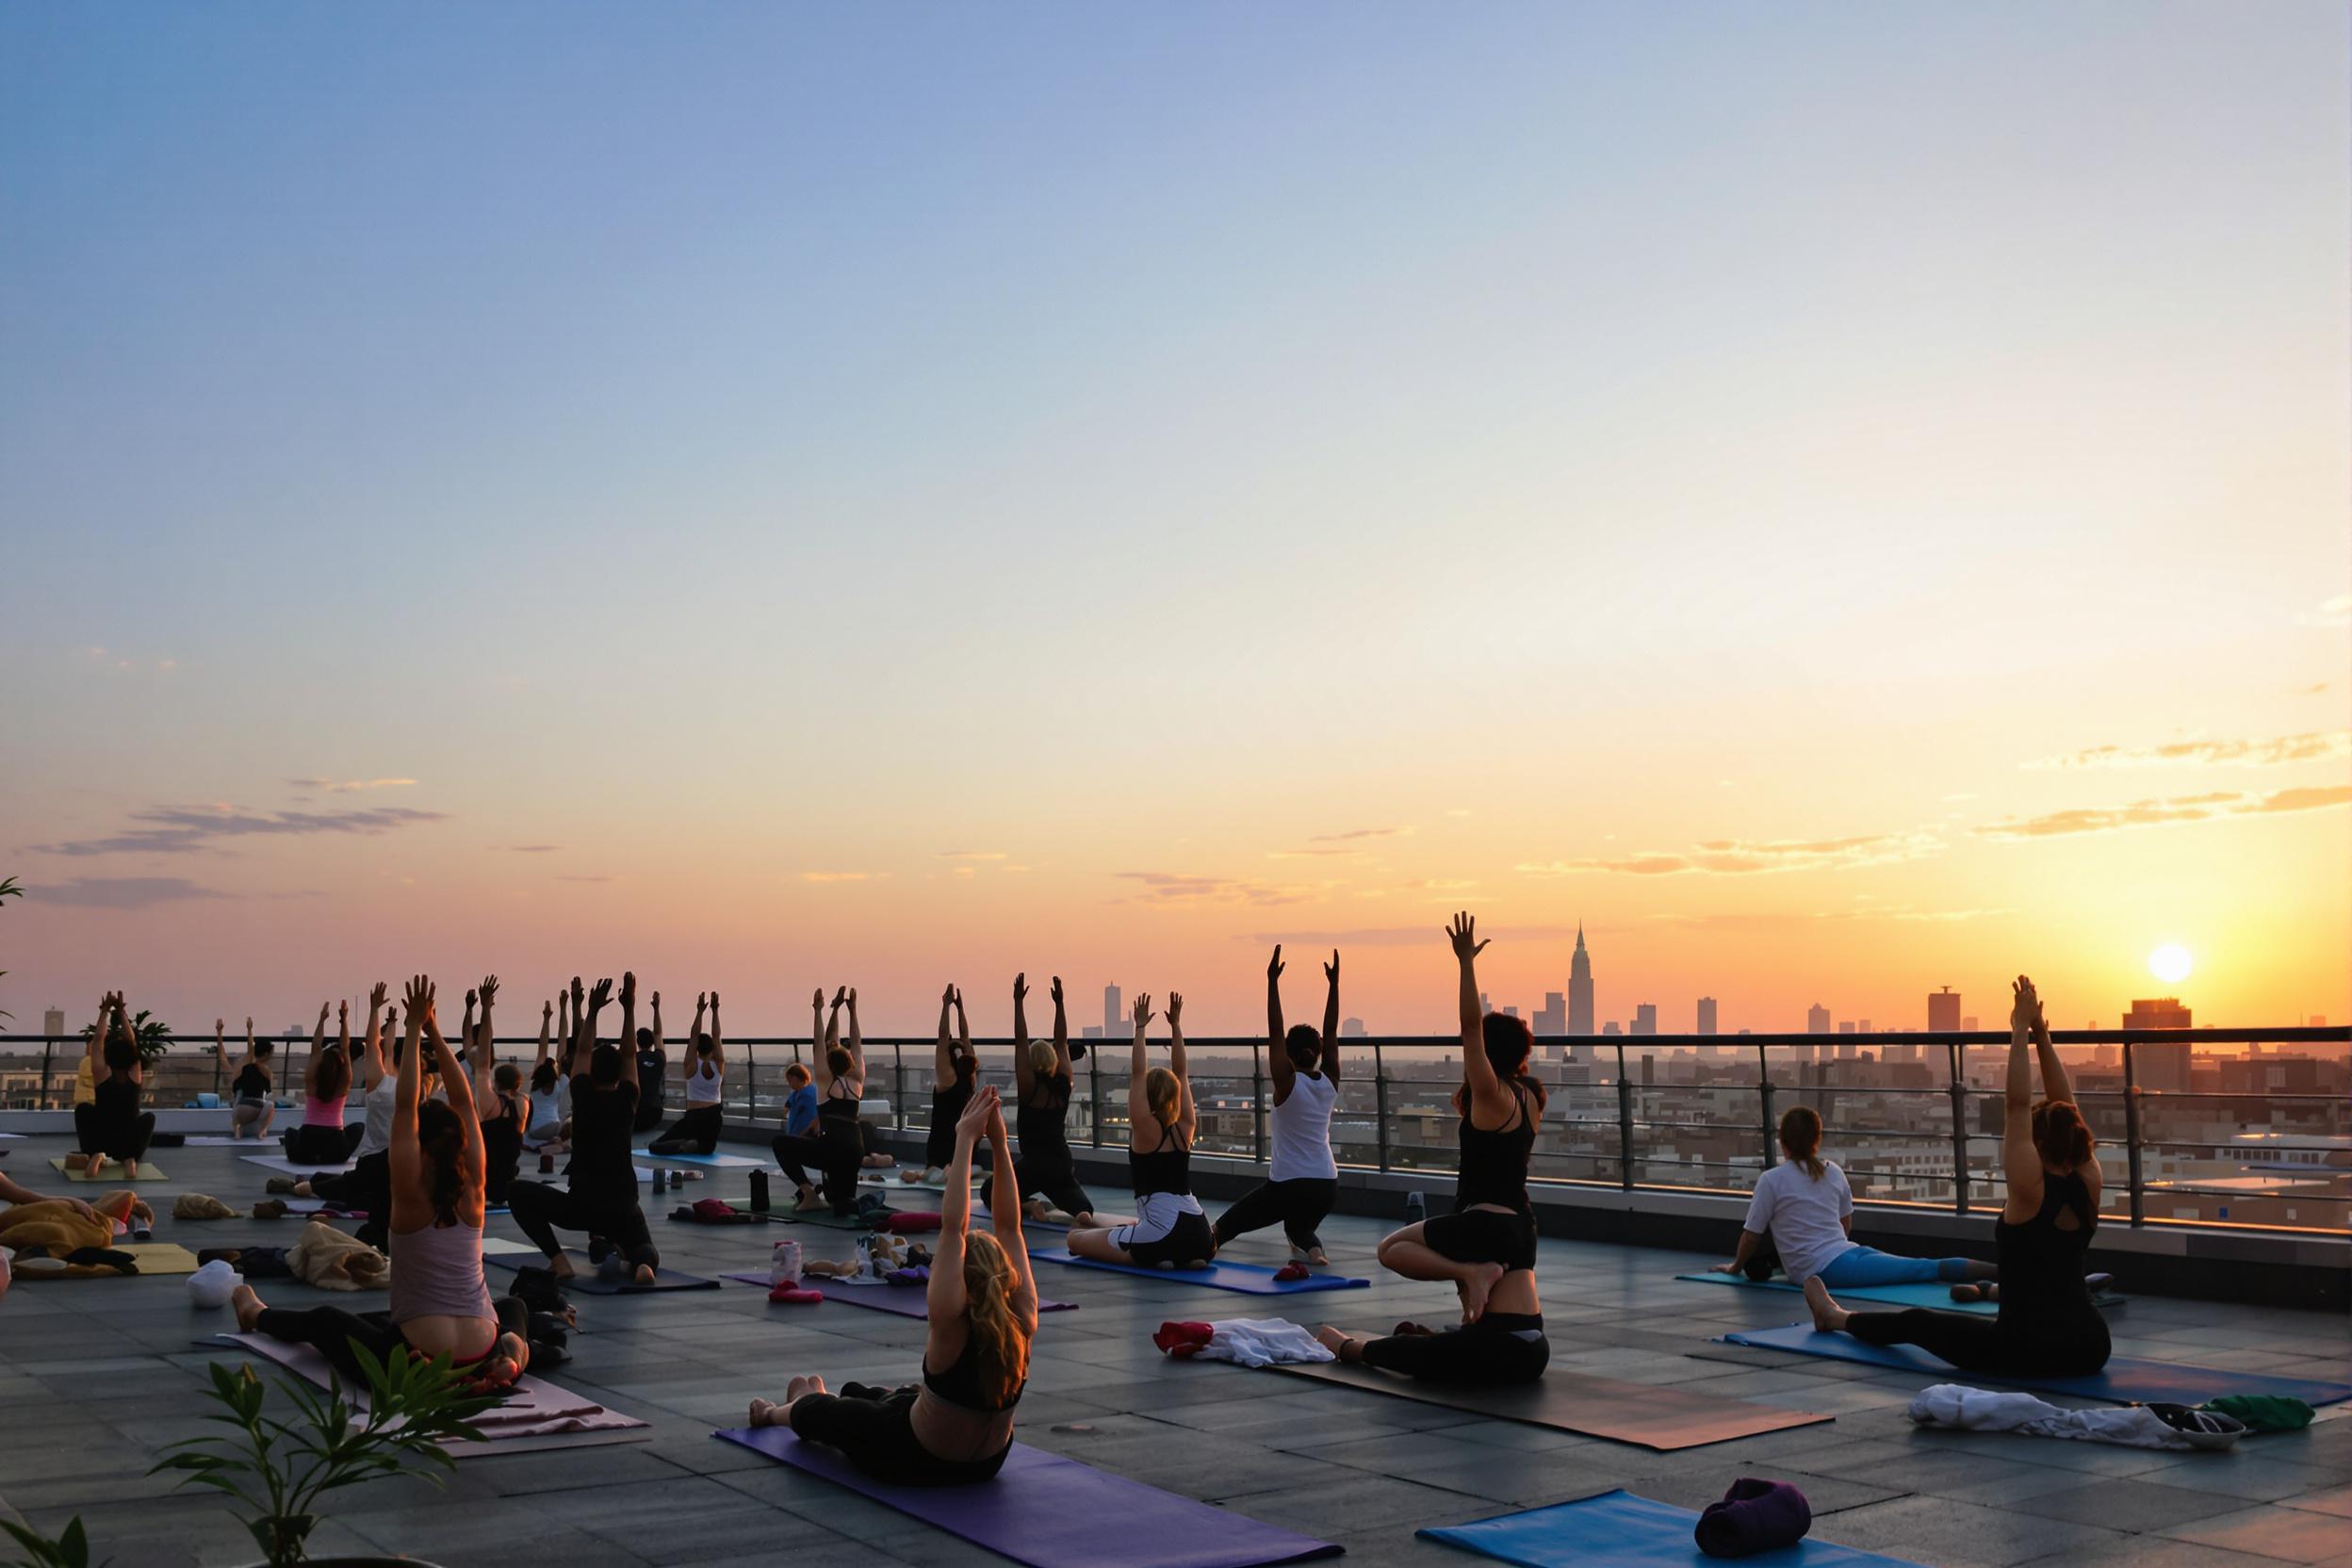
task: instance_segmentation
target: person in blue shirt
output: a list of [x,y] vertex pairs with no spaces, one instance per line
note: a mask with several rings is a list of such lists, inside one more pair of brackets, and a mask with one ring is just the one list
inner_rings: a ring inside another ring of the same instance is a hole
[[786,1134],[791,1136],[804,1135],[812,1129],[818,1118],[819,1107],[808,1067],[795,1061],[786,1069],[786,1079],[791,1087],[786,1102]]

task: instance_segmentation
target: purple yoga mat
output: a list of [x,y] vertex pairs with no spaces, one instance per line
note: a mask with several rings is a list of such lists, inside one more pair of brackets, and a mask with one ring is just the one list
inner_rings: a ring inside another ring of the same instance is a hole
[[[821,1291],[827,1301],[836,1301],[927,1321],[926,1292],[923,1289],[884,1284],[853,1284],[818,1276],[806,1276],[801,1284]],[[772,1286],[766,1274],[732,1273],[725,1278],[766,1289]],[[1037,1306],[1040,1313],[1075,1310],[1076,1303],[1040,1299]]]
[[[787,1428],[718,1430],[717,1436],[860,1494],[927,1524],[1035,1568],[1097,1568],[1110,1557],[1125,1568],[1258,1568],[1338,1555],[1342,1548],[1016,1443],[994,1480],[959,1486],[927,1487],[886,1483],[858,1472],[839,1451],[798,1440]],[[1106,1529],[1116,1533],[1116,1551],[1106,1549]]]

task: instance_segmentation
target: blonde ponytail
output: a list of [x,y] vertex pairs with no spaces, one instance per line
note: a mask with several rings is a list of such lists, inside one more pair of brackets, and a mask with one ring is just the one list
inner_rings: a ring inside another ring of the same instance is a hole
[[963,1266],[970,1343],[976,1349],[975,1379],[981,1397],[991,1409],[1008,1406],[1025,1383],[1031,1338],[1015,1313],[1013,1298],[1019,1278],[1006,1251],[994,1233],[975,1231],[967,1235]]

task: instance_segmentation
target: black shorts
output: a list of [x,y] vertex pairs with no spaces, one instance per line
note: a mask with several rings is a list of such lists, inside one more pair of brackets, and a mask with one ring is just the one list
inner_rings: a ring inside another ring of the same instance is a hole
[[1530,1270],[1535,1266],[1537,1249],[1536,1229],[1532,1215],[1503,1213],[1486,1209],[1471,1209],[1428,1219],[1424,1224],[1424,1240],[1437,1253],[1458,1263],[1499,1263],[1506,1271]]

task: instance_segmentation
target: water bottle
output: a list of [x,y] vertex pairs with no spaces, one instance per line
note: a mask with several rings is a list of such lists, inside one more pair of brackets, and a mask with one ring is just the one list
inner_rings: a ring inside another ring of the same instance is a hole
[[768,1176],[765,1170],[754,1170],[750,1175],[750,1189],[749,1207],[751,1212],[763,1214],[769,1212],[770,1204]]
[[1415,1190],[1408,1193],[1406,1200],[1407,1223],[1420,1223],[1426,1219],[1426,1202],[1425,1196],[1421,1191]]

